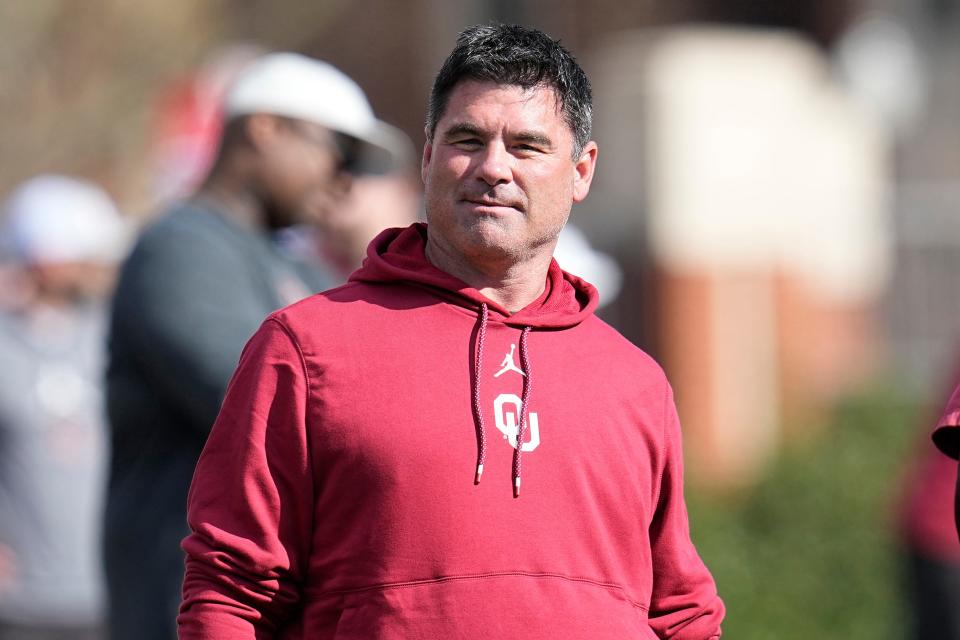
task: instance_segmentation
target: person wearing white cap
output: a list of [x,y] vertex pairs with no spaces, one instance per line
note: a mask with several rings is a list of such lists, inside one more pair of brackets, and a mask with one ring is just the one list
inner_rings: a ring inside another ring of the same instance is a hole
[[349,190],[353,174],[388,170],[405,152],[400,132],[377,119],[360,86],[329,64],[293,53],[270,53],[252,62],[237,78],[224,96],[224,129],[212,170],[196,194],[175,206],[144,231],[121,274],[113,309],[108,378],[108,411],[112,429],[112,462],[106,514],[105,560],[110,598],[110,628],[113,639],[173,638],[184,564],[179,541],[186,535],[185,504],[189,481],[244,343],[268,313],[333,283],[331,276],[292,259],[273,240],[273,233],[294,225],[319,221]]
[[64,176],[42,175],[21,184],[3,204],[4,259],[12,279],[0,311],[0,469],[0,638],[63,639],[95,640],[103,637],[104,587],[99,554],[102,504],[106,465],[107,430],[103,415],[103,374],[105,319],[104,296],[109,292],[113,271],[125,248],[126,226],[108,195],[95,185]]

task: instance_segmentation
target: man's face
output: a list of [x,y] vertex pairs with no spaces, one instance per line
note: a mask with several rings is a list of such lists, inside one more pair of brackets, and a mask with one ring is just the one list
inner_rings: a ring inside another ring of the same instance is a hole
[[115,265],[90,260],[88,261],[50,262],[27,264],[26,271],[30,276],[38,296],[49,303],[66,304],[105,298],[113,288],[117,270]]
[[321,126],[303,121],[276,118],[277,125],[270,138],[271,144],[264,146],[264,174],[271,226],[282,227],[300,223],[315,223],[321,221],[349,190],[350,178],[343,170],[343,158],[333,133]]
[[487,264],[516,264],[536,256],[551,255],[558,234],[568,218],[572,205],[586,198],[595,166],[596,145],[590,141],[577,159],[573,159],[573,134],[564,120],[553,89],[542,87],[526,90],[518,86],[466,80],[456,85],[433,135],[425,145],[422,166],[427,218],[429,225],[428,254],[432,250],[460,257],[480,269]]

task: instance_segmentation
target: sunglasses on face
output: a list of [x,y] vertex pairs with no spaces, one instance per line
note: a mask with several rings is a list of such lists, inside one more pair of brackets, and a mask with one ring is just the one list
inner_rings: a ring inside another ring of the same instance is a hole
[[352,173],[359,165],[361,143],[357,139],[346,134],[329,130],[319,125],[315,125],[294,119],[286,119],[288,125],[302,140],[331,154],[336,158],[336,168],[338,172]]

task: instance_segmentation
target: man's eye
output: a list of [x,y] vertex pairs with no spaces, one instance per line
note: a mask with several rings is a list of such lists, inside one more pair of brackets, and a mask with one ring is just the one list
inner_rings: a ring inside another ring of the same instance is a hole
[[470,149],[474,149],[479,148],[482,144],[480,140],[476,139],[462,139],[452,141],[452,144],[460,148]]

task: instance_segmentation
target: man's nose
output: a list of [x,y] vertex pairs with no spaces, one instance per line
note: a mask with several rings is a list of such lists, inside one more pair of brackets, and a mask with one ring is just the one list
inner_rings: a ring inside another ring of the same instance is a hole
[[491,186],[498,184],[512,181],[513,171],[513,158],[502,144],[490,143],[485,147],[477,168],[477,177]]

